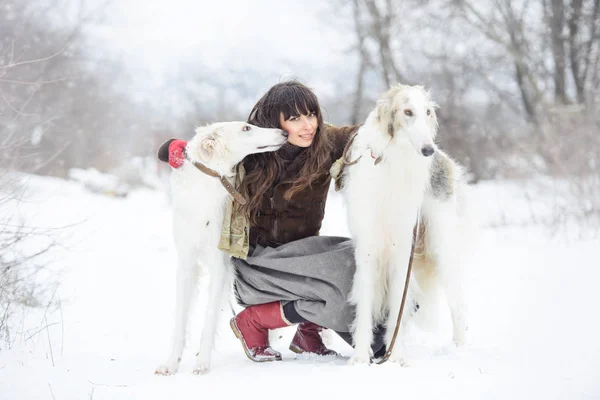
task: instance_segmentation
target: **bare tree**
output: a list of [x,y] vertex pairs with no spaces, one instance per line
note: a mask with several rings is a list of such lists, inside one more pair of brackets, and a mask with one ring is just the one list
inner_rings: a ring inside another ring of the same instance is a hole
[[[396,63],[393,48],[394,28],[397,23],[396,9],[398,2],[394,2],[390,0],[386,0],[382,3],[375,0],[362,0],[363,5],[367,9],[370,18],[368,28],[371,37],[375,42],[378,49],[380,64],[385,82],[388,87],[395,83],[400,82],[409,83],[407,79],[401,72]],[[356,7],[360,10],[360,3],[356,2]]]
[[9,10],[0,16],[0,128],[21,143],[19,150],[20,167],[30,172],[66,177],[70,168],[94,166],[105,171],[122,162],[123,156],[138,151],[142,146],[134,146],[133,137],[149,131],[152,127],[151,118],[142,118],[140,106],[133,103],[123,91],[119,92],[118,83],[124,81],[124,69],[117,61],[88,53],[85,31],[92,24],[99,23],[106,1],[95,7],[90,7],[89,2],[81,0],[37,0],[33,2],[4,2],[3,9]]
[[18,209],[21,199],[25,194],[27,187],[26,179],[16,172],[20,166],[25,144],[15,135],[6,134],[4,130],[0,128],[0,189],[0,257],[0,349],[11,344],[14,340],[14,315],[24,308],[31,307],[50,306],[52,302],[47,294],[56,288],[56,282],[49,278],[41,281],[37,278],[46,267],[44,257],[55,248],[56,244],[52,230],[42,229],[37,228],[20,219]]
[[[548,107],[574,103],[586,104],[590,92],[597,87],[596,78],[590,73],[598,62],[600,55],[600,43],[597,33],[600,25],[598,0],[542,0],[538,1],[506,0],[496,0],[492,6],[467,0],[461,0],[453,3],[461,12],[461,18],[472,27],[501,48],[514,67],[514,80],[519,90],[523,107],[529,120],[536,123],[540,123],[540,113],[545,113]],[[545,60],[553,60],[549,66]],[[554,91],[549,93],[548,88]]]
[[356,76],[356,85],[352,107],[351,116],[351,124],[357,124],[362,114],[361,109],[364,93],[364,77],[367,70],[373,67],[370,57],[370,55],[366,47],[366,41],[368,36],[364,25],[361,20],[360,4],[359,0],[353,0],[353,19],[355,27],[356,38],[357,42],[356,46],[359,54],[359,67]]
[[[41,23],[36,16],[37,11],[50,12],[46,7],[53,4],[44,2],[34,4],[23,2],[0,2],[3,12],[0,17],[0,29],[2,33],[0,41],[0,307],[0,347],[10,346],[14,336],[12,316],[24,308],[46,306],[51,306],[56,283],[51,276],[39,279],[40,274],[48,265],[48,256],[56,247],[56,241],[59,229],[41,229],[20,215],[21,200],[28,190],[27,177],[20,171],[37,172],[52,168],[64,154],[69,144],[60,130],[67,125],[62,120],[72,96],[66,95],[71,88],[66,82],[75,82],[70,75],[74,70],[71,60],[75,51],[72,45],[73,32],[66,36],[50,28],[47,22]],[[63,137],[63,144],[55,138]]]

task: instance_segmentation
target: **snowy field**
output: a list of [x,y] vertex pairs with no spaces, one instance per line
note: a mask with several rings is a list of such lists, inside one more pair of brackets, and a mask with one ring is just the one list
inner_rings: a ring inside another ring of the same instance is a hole
[[[30,191],[17,210],[7,204],[0,213],[20,213],[28,224],[43,228],[69,227],[55,231],[62,246],[56,249],[45,279],[61,281],[53,300],[60,305],[54,310],[37,310],[18,315],[10,349],[0,352],[0,399],[92,399],[96,400],[232,398],[236,399],[333,398],[482,399],[600,399],[600,289],[600,247],[597,239],[578,239],[561,234],[550,238],[543,226],[531,222],[531,210],[548,206],[542,197],[539,204],[525,199],[516,183],[483,183],[474,188],[475,203],[481,206],[482,223],[477,264],[465,283],[470,303],[469,345],[458,349],[451,344],[447,313],[442,312],[435,332],[424,332],[422,339],[411,348],[408,368],[389,363],[381,366],[346,366],[351,348],[335,335],[327,338],[329,345],[344,357],[323,359],[298,356],[287,349],[294,329],[286,327],[272,341],[273,347],[282,352],[283,362],[260,364],[249,361],[226,323],[232,313],[227,309],[221,320],[211,373],[199,377],[191,373],[198,341],[198,324],[193,325],[178,375],[167,377],[154,375],[154,370],[169,354],[174,305],[174,277],[176,257],[171,237],[169,199],[162,191],[135,190],[126,198],[114,198],[91,193],[76,183],[49,178],[29,177]],[[347,235],[343,206],[338,194],[330,194],[322,235]]]

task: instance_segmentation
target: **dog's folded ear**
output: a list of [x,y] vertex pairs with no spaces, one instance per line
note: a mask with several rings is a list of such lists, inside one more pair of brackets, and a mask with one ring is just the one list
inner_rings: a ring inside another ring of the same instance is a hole
[[175,138],[171,138],[167,140],[159,147],[157,154],[158,159],[163,162],[168,162],[169,160],[169,145],[175,140],[177,140]]
[[213,150],[214,150],[217,144],[216,137],[212,136],[202,140],[200,147],[200,157],[203,161],[208,162],[212,157]]

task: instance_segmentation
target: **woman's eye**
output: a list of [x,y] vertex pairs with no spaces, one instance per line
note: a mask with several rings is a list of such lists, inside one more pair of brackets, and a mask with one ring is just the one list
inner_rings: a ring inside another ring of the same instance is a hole
[[308,115],[314,117],[318,114],[317,113],[313,111],[314,112],[312,112]]
[[298,117],[296,116],[292,116],[287,120],[290,121],[297,121],[298,119]]
[[250,131],[251,129],[252,128],[248,125],[246,125],[241,129],[244,131]]

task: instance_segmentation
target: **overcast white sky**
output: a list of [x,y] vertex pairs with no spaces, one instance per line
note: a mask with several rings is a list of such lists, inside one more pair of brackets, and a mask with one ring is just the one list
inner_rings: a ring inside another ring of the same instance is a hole
[[[117,0],[107,8],[108,19],[107,24],[100,32],[107,47],[123,52],[128,62],[135,65],[143,64],[155,70],[183,60],[201,58],[206,65],[216,67],[266,69],[285,69],[294,64],[331,64],[340,59],[343,48],[349,46],[353,38],[345,39],[328,26],[324,19],[331,10],[327,2],[316,0],[295,1],[291,0],[229,0],[207,1],[179,0]],[[288,71],[297,75],[303,71]]]
[[[354,35],[340,31],[351,26],[351,20],[332,19],[332,13],[337,12],[332,5],[336,0],[218,0],[214,1],[172,0],[112,0],[104,12],[106,16],[99,25],[91,29],[90,33],[101,40],[92,42],[92,51],[108,52],[123,60],[129,69],[126,80],[118,86],[137,102],[149,102],[161,108],[164,102],[171,106],[181,100],[173,96],[173,80],[165,80],[167,73],[186,76],[188,68],[190,79],[217,73],[214,80],[220,84],[235,80],[243,82],[253,90],[235,103],[242,109],[250,108],[269,87],[286,78],[296,78],[313,88],[321,99],[339,92],[340,77],[353,73],[357,66],[348,51],[354,41]],[[92,0],[89,5],[103,0]],[[175,108],[180,111],[184,109],[178,105]]]

